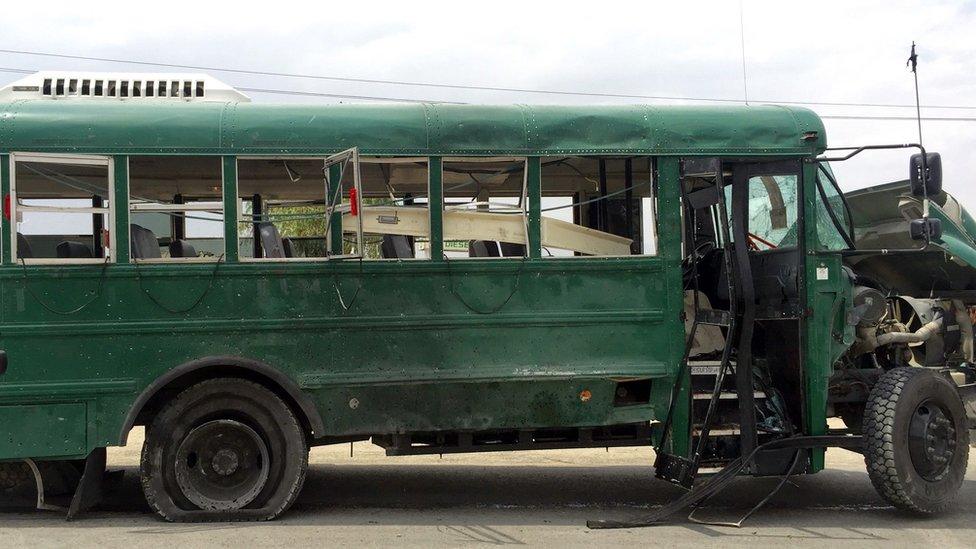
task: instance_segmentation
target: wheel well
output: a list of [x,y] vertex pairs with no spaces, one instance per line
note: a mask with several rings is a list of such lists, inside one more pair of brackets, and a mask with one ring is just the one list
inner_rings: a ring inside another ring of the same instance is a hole
[[258,383],[273,392],[291,407],[308,437],[322,436],[323,424],[321,418],[312,401],[293,381],[278,370],[260,362],[234,357],[214,357],[190,362],[169,371],[147,387],[137,399],[128,413],[120,434],[120,444],[124,445],[133,426],[149,424],[152,419],[166,403],[188,387],[205,380],[222,377],[230,377],[244,379]]

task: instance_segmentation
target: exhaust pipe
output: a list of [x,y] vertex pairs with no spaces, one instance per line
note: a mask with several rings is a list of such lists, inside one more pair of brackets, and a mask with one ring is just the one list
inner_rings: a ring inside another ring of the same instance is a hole
[[890,332],[877,336],[877,343],[879,347],[890,344],[897,343],[905,343],[909,344],[918,343],[924,343],[940,330],[943,324],[943,317],[941,314],[936,318],[929,322],[914,332]]

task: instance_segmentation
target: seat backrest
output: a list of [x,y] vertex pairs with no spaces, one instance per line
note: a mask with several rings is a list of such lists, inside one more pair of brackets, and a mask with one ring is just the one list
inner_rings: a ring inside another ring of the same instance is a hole
[[64,241],[57,245],[56,252],[58,258],[93,258],[94,256],[91,248],[87,245],[82,243],[70,241]]
[[154,259],[161,258],[161,252],[158,240],[153,232],[146,228],[136,224],[130,224],[130,243],[131,257],[134,259]]
[[525,257],[526,248],[524,244],[511,243],[505,242],[499,242],[502,257]]
[[189,243],[186,240],[179,239],[172,241],[169,245],[169,249],[170,257],[175,258],[187,258],[198,257],[197,251],[195,250],[194,246]]
[[18,258],[34,258],[31,246],[29,241],[23,234],[18,232],[16,236],[17,236],[17,254]]
[[283,240],[277,228],[271,222],[262,222],[257,224],[259,236],[263,251],[264,258],[283,258],[287,257]]
[[291,238],[283,238],[282,242],[283,244],[283,249],[285,257],[289,258],[294,257],[294,248]]
[[[706,324],[699,324],[696,329],[689,356],[694,357],[721,352],[724,348],[727,341],[719,326]],[[686,336],[690,335],[695,316],[694,290],[685,290],[684,295],[685,328]],[[712,309],[712,305],[705,293],[699,292],[699,309],[704,310]]]
[[469,257],[500,257],[500,252],[498,242],[494,241],[478,240],[471,240],[469,243]]
[[388,234],[383,236],[381,246],[381,256],[384,258],[415,258],[413,242],[411,237],[404,235],[390,235]]

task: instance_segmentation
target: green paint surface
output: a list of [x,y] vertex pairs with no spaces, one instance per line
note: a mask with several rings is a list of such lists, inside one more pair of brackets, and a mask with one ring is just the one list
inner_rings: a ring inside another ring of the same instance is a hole
[[[123,158],[130,154],[223,154],[225,211],[236,209],[236,155],[324,155],[357,146],[364,155],[413,155],[429,157],[432,261],[237,262],[235,215],[224,215],[227,252],[223,264],[129,264],[20,267],[6,257],[0,269],[0,347],[8,353],[9,369],[0,379],[0,411],[36,409],[24,430],[48,430],[54,406],[69,406],[71,422],[83,422],[74,436],[39,435],[31,449],[34,458],[82,455],[96,447],[119,444],[124,421],[138,395],[163,374],[182,364],[208,356],[234,356],[260,361],[282,372],[315,403],[328,435],[363,435],[411,431],[607,425],[664,419],[684,346],[678,156],[797,157],[814,155],[826,145],[823,126],[811,111],[778,107],[721,108],[465,106],[301,106],[33,101],[0,106],[0,155],[14,151],[116,154],[116,188],[124,185]],[[658,255],[617,258],[541,258],[539,252],[539,157],[563,154],[655,156],[658,179]],[[528,156],[531,255],[524,260],[442,260],[440,170],[443,155]],[[651,379],[651,399],[645,404],[614,406],[616,382]],[[687,446],[688,417],[677,417],[675,446]],[[15,441],[0,447],[0,459],[19,456]],[[127,226],[127,209],[116,212],[117,231]],[[823,352],[811,337],[808,352]],[[1,184],[10,185],[6,163]]]
[[[562,106],[395,105],[292,105],[140,102],[23,101],[0,105],[0,150],[108,154],[164,153],[169,154],[306,154],[333,153],[357,146],[364,155],[526,155],[644,153],[704,155],[711,154],[809,154],[827,146],[822,121],[810,110],[775,106],[738,107]],[[813,140],[803,140],[805,132],[817,132]]]

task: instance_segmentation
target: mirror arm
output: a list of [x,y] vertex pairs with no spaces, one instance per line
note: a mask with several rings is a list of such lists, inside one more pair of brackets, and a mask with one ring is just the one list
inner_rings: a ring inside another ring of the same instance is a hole
[[868,145],[857,147],[833,147],[824,149],[825,151],[852,151],[844,156],[832,157],[818,157],[814,159],[809,159],[806,161],[815,162],[838,162],[847,160],[867,150],[886,150],[908,148],[917,148],[924,157],[926,150],[921,144],[911,143],[905,144],[875,145]]
[[[914,148],[918,149],[921,156],[922,192],[923,219],[927,226],[929,218],[929,203],[927,179],[928,179],[928,156],[924,147],[919,143],[908,143],[904,144],[876,145],[869,145],[857,147],[835,147],[823,149],[826,151],[850,151],[847,155],[832,157],[823,156],[812,159],[806,159],[806,161],[819,163],[828,162],[840,162],[845,161],[867,150],[887,150],[909,148]],[[931,243],[931,237],[930,232],[926,230],[924,234],[925,238],[925,248]]]

